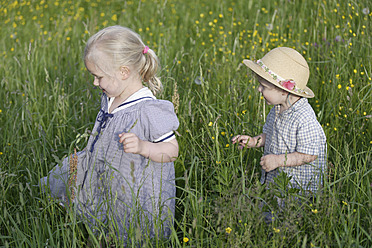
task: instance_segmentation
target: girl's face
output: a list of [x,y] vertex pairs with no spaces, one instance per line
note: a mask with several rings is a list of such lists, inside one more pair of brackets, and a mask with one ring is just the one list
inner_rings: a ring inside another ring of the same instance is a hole
[[98,87],[109,97],[119,97],[124,91],[126,87],[126,85],[123,80],[121,80],[120,74],[119,70],[115,71],[114,68],[107,72],[101,69],[97,64],[87,60],[85,63],[87,69],[94,77],[94,79],[93,84]]
[[264,79],[260,77],[258,77],[259,84],[258,90],[262,95],[265,99],[267,104],[270,105],[276,105],[280,104],[281,105],[285,104],[287,93],[276,87]]

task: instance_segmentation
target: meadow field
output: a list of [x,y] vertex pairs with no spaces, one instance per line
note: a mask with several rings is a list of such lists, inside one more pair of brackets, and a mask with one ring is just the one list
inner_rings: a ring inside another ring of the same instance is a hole
[[[308,1],[286,0],[134,0],[130,1],[108,0],[0,0],[0,247],[100,247],[121,246],[120,241],[109,241],[103,236],[94,235],[74,213],[68,211],[34,185],[74,149],[83,149],[99,108],[100,92],[92,86],[93,78],[85,69],[82,57],[85,43],[92,34],[104,27],[117,24],[129,27],[139,33],[148,46],[156,52],[160,59],[162,67],[159,73],[165,90],[157,97],[174,102],[180,124],[177,135],[180,148],[179,158],[175,162],[177,191],[175,225],[169,240],[143,238],[133,231],[128,247],[138,247],[138,240],[145,247],[372,247],[372,172],[371,149],[372,145],[371,28],[372,5],[370,0],[322,0]],[[261,149],[240,150],[231,143],[231,137],[237,134],[257,135],[261,130],[271,106],[267,106],[257,90],[257,82],[242,63],[243,59],[258,59],[277,46],[291,47],[302,53],[310,65],[310,80],[308,84],[316,96],[309,100],[327,136],[328,154],[328,171],[323,190],[314,201],[304,201],[302,206],[293,204],[279,212],[273,196],[278,194],[289,199],[297,194],[287,191],[287,178],[281,176],[277,188],[267,189],[259,183]],[[266,224],[262,217],[261,201],[278,216],[270,224]]]

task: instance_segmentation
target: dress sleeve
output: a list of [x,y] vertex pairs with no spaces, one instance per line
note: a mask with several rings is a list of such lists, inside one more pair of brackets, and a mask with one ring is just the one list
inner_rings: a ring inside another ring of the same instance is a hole
[[173,104],[171,102],[163,100],[151,100],[146,102],[141,109],[140,118],[145,133],[145,137],[151,142],[157,143],[160,142],[166,142],[171,140],[175,138],[174,131],[179,127],[179,122],[174,110]]

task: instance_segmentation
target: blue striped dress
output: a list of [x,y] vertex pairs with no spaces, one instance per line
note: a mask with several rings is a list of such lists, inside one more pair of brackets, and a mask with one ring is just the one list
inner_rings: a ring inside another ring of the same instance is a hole
[[[77,154],[78,158],[77,178],[75,191],[76,196],[73,201],[73,205],[90,227],[98,232],[103,227],[115,232],[120,237],[126,239],[129,232],[140,230],[142,234],[152,236],[162,234],[169,237],[175,209],[175,172],[173,163],[157,163],[137,154],[125,153],[122,145],[119,141],[119,134],[125,132],[135,133],[139,139],[151,142],[166,142],[175,138],[174,131],[178,128],[179,124],[172,102],[156,99],[148,88],[144,87],[128,98],[125,102],[110,113],[108,111],[113,99],[109,99],[105,94],[102,98],[101,108],[97,116],[94,127],[86,148]],[[66,200],[69,166],[69,158],[66,158],[61,165],[57,166],[50,171],[49,175],[41,180],[41,184],[49,188],[52,196]]]

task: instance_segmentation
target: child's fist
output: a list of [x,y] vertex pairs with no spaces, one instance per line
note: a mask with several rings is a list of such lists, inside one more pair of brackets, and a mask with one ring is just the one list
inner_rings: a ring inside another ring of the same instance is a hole
[[128,153],[132,153],[137,154],[141,153],[142,147],[142,143],[143,141],[138,138],[136,134],[132,133],[123,133],[119,134],[119,142],[123,144],[123,146],[124,152]]
[[273,170],[279,167],[280,167],[278,156],[279,155],[270,154],[261,157],[260,164],[265,171],[268,172]]

